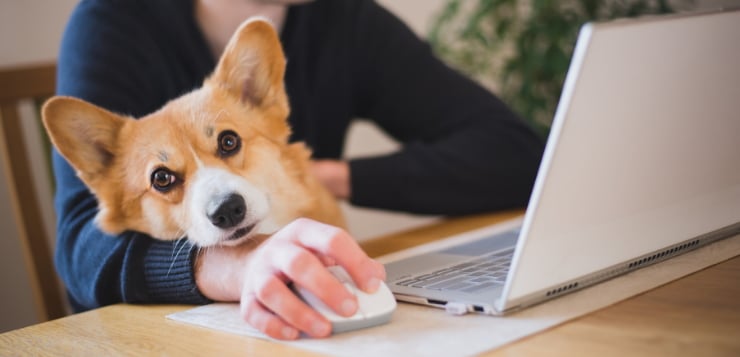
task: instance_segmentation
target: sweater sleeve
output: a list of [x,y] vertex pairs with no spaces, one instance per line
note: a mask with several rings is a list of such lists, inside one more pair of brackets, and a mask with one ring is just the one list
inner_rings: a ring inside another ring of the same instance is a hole
[[404,24],[373,1],[362,0],[356,14],[354,47],[356,106],[358,116],[371,119],[390,135],[404,144],[399,152],[384,156],[358,159],[350,161],[352,200],[357,205],[422,213],[455,215],[526,206],[543,150],[543,142],[530,127],[509,110],[498,98],[480,86],[447,66],[434,56],[429,46],[414,35]]
[[[196,288],[192,265],[195,249],[186,242],[161,242],[139,233],[127,232],[118,236],[111,236],[99,230],[93,221],[98,210],[96,199],[79,179],[74,170],[55,150],[52,157],[56,184],[55,208],[57,213],[57,248],[55,254],[56,267],[67,289],[74,310],[80,311],[120,302],[153,302],[204,303],[208,301]],[[113,111],[136,115],[151,111],[162,99],[155,95],[147,79],[147,70],[158,70],[147,55],[146,34],[136,31],[135,14],[110,8],[110,2],[83,1],[75,10],[64,33],[58,64],[57,93],[81,98]]]

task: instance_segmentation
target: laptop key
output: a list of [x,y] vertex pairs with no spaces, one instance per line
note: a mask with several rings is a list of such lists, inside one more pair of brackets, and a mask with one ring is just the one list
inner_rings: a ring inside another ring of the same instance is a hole
[[464,290],[471,287],[472,287],[476,286],[472,284],[467,282],[462,282],[455,284],[445,287],[447,288],[442,288],[442,290],[452,290],[457,291]]
[[455,278],[444,281],[434,284],[426,286],[423,288],[438,290],[452,290],[453,287],[459,284],[465,284],[465,288],[471,284],[465,281],[465,280],[458,277],[456,278]]
[[440,276],[432,279],[428,279],[423,281],[419,281],[414,284],[410,285],[413,287],[425,287],[441,282],[457,278],[456,276],[444,275],[446,276]]
[[415,278],[413,279],[409,279],[394,283],[397,285],[405,286],[409,286],[411,284],[415,283],[419,281],[419,280]]
[[474,292],[478,292],[484,290],[493,288],[501,285],[501,283],[493,282],[488,282],[490,283],[485,283],[462,289],[463,292],[467,292],[469,293]]

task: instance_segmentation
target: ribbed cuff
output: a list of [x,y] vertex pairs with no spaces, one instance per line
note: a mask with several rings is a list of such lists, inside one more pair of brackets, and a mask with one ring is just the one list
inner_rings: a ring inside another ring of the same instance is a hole
[[201,294],[195,283],[193,264],[195,254],[198,250],[187,241],[167,242],[154,240],[151,244],[144,261],[145,280],[150,302],[193,304],[204,304],[212,302]]

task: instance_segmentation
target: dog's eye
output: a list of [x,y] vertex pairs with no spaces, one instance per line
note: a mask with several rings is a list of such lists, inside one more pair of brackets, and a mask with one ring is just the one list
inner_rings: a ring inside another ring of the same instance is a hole
[[177,178],[175,174],[165,168],[158,168],[152,173],[151,178],[151,183],[154,188],[161,192],[166,192],[170,190],[177,182]]
[[236,153],[240,149],[241,145],[241,141],[239,136],[233,131],[228,130],[220,133],[218,139],[218,149],[220,156],[224,157],[232,155]]

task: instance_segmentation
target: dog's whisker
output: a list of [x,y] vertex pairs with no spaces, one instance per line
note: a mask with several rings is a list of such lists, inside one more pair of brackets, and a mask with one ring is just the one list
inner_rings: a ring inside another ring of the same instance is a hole
[[192,249],[196,249],[196,254],[205,254],[200,252],[204,251],[203,250],[203,248],[195,245],[193,245],[191,249],[192,251]]
[[[181,237],[175,240],[174,243],[172,251],[171,258],[175,258],[177,255],[178,247],[180,244],[185,238],[186,237],[182,236]],[[180,235],[179,233],[178,235]]]
[[[179,256],[182,251],[183,247],[184,249],[188,244],[187,240],[185,236],[182,237],[175,242],[175,246],[173,248],[173,252],[172,261],[166,275],[168,277],[173,267],[177,257]],[[177,247],[179,244],[181,248],[177,249]],[[179,243],[180,241],[184,242],[180,245]],[[190,251],[192,248],[188,250]]]

